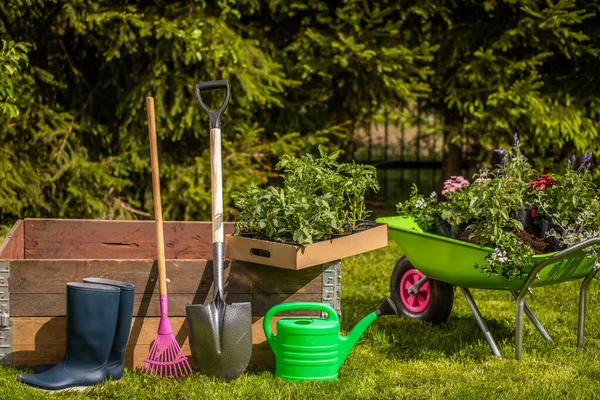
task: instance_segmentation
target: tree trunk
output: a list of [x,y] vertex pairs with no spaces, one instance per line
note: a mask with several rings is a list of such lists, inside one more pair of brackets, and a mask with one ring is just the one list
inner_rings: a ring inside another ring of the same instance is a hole
[[442,163],[442,181],[443,181],[454,175],[462,175],[462,149],[459,141],[456,141],[460,136],[461,123],[459,114],[455,111],[451,110],[446,110],[444,117],[444,141]]

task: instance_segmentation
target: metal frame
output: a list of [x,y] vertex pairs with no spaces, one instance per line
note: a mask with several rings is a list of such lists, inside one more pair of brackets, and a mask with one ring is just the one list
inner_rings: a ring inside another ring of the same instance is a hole
[[[600,245],[600,237],[596,237],[585,241],[561,251],[537,264],[530,273],[528,277],[517,296],[516,315],[515,344],[515,359],[521,359],[522,355],[523,325],[523,314],[525,306],[525,299],[538,275],[543,269],[568,256],[595,245]],[[585,307],[587,291],[589,284],[598,271],[599,265],[596,264],[593,270],[583,281],[580,291],[580,296],[579,319],[578,326],[579,330],[578,335],[578,346],[583,346],[583,330],[585,314]]]
[[8,284],[10,275],[10,262],[0,262],[0,365],[12,366],[12,325],[10,319],[10,297]]
[[[322,280],[322,302],[331,306],[336,312],[341,320],[341,270],[342,264],[341,259],[321,265],[323,269]],[[322,317],[326,318],[326,313],[322,313]]]
[[[539,279],[539,273],[545,268],[563,259],[568,256],[583,250],[591,246],[600,245],[600,237],[596,237],[585,241],[561,251],[537,264],[530,273],[527,278],[520,291],[510,292],[516,301],[515,356],[516,359],[521,359],[522,355],[523,325],[523,313],[525,313],[545,340],[552,342],[552,339],[541,323],[527,304],[525,300],[528,293],[531,293],[531,288],[536,279]],[[591,282],[600,271],[600,262],[594,266],[591,273],[586,276],[583,280],[580,289],[580,294],[578,324],[578,347],[583,347],[584,338],[585,313],[587,294],[587,290]],[[501,357],[499,350],[468,288],[459,286],[468,304],[475,319],[491,349],[493,354],[498,357]],[[422,285],[432,278],[424,276],[408,289],[411,295],[417,294]]]

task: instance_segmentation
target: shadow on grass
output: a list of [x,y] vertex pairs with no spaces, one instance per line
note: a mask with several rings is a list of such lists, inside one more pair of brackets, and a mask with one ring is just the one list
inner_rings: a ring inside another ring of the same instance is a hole
[[[446,357],[454,355],[461,355],[466,353],[475,358],[491,356],[491,350],[473,315],[457,315],[454,311],[447,321],[440,325],[436,325],[404,316],[388,316],[379,318],[367,331],[363,339],[369,341],[373,348],[389,357],[405,359],[430,359],[434,356]],[[363,317],[372,311],[376,310],[380,304],[381,299],[369,293],[359,292],[347,296],[342,306],[342,312],[343,318],[342,329],[346,334]],[[504,319],[496,318],[492,315],[482,315],[495,341],[498,346],[514,340],[514,324]]]

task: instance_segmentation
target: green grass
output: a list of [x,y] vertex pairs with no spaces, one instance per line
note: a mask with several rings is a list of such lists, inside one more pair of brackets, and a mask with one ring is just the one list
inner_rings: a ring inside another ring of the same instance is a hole
[[[81,398],[126,399],[250,399],[254,398],[375,399],[404,398],[408,399],[451,398],[461,399],[532,398],[546,399],[559,398],[600,398],[600,320],[597,316],[600,301],[597,297],[600,285],[593,283],[589,291],[586,347],[582,350],[576,347],[578,283],[570,283],[552,287],[536,289],[528,301],[553,338],[555,343],[546,343],[528,321],[525,325],[524,354],[522,361],[514,360],[514,301],[507,292],[472,290],[473,295],[505,358],[499,359],[493,357],[460,292],[456,291],[453,311],[447,323],[437,327],[420,321],[389,316],[376,321],[367,331],[340,370],[340,380],[323,383],[292,383],[275,378],[269,369],[251,369],[238,379],[229,383],[211,380],[199,375],[177,382],[147,377],[128,370],[120,383],[109,382],[80,393],[63,393],[51,395],[30,389],[16,381],[16,376],[31,369],[0,369],[0,399]],[[390,273],[401,253],[393,243],[387,248],[344,261],[342,302],[343,316],[342,329],[347,332],[360,318],[378,307],[383,297],[388,294]]]

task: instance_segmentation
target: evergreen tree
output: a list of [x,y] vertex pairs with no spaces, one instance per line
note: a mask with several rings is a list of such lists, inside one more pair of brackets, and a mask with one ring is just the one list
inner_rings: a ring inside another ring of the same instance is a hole
[[591,150],[599,150],[598,138],[599,122],[597,117],[599,85],[596,77],[600,52],[598,3],[593,1],[486,0],[431,1],[426,5],[428,25],[439,47],[434,63],[435,73],[431,79],[432,94],[428,101],[429,110],[443,117],[444,127],[445,156],[443,162],[445,176],[460,174],[461,153],[460,144],[469,137],[476,150],[506,144],[516,131],[535,153],[537,166],[550,165],[574,151],[581,153]]

